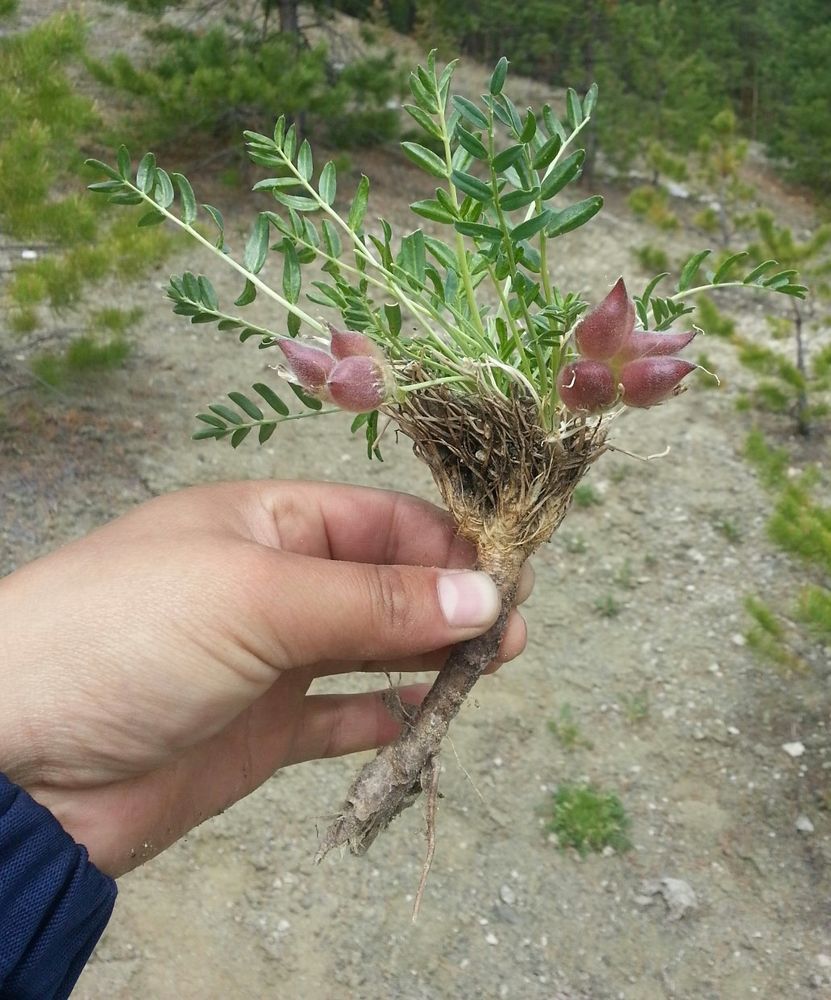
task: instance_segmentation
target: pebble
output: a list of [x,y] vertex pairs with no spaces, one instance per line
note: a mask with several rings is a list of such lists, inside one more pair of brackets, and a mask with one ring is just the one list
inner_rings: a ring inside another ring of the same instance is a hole
[[639,893],[635,898],[636,903],[643,906],[652,904],[654,896],[659,895],[663,898],[668,910],[668,919],[675,921],[681,919],[689,912],[697,908],[698,904],[696,895],[690,884],[683,880],[669,877],[665,877],[655,880],[647,880],[641,885]]
[[803,755],[805,751],[805,745],[800,741],[796,741],[792,742],[789,742],[782,744],[782,750],[793,758],[797,758]]
[[502,902],[509,906],[513,906],[516,901],[516,896],[512,888],[508,884],[504,884],[500,887],[499,896]]
[[498,944],[498,939],[495,934],[491,931],[485,934],[485,942],[490,945],[494,945],[494,946]]
[[814,832],[814,826],[810,818],[803,814],[796,819],[795,826],[798,831],[804,833],[810,833]]

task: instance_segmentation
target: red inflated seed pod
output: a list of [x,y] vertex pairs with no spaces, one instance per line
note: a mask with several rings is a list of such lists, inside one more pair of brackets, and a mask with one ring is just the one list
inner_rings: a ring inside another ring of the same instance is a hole
[[279,346],[286,360],[286,364],[301,386],[314,394],[318,394],[324,389],[327,379],[335,366],[335,360],[324,351],[287,338],[279,340]]
[[564,366],[558,375],[557,386],[561,400],[570,411],[581,413],[597,413],[611,406],[615,401],[617,393],[614,377],[610,368],[601,362],[590,360],[578,360]]
[[674,393],[683,378],[697,367],[693,362],[671,357],[648,357],[632,361],[624,365],[620,373],[619,380],[622,387],[622,401],[627,405],[635,407],[647,407],[657,404]]
[[613,358],[621,349],[633,330],[635,318],[635,307],[627,292],[623,279],[620,278],[602,302],[587,314],[575,327],[575,342],[577,349],[582,356],[592,360],[603,361]]

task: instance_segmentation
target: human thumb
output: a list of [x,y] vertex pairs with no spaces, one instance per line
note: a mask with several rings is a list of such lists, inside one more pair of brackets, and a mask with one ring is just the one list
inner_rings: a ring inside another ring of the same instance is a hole
[[395,566],[341,562],[283,552],[273,554],[280,557],[279,583],[263,610],[267,618],[267,633],[275,648],[270,662],[284,668],[309,664],[328,659],[387,660],[429,652],[481,634],[496,621],[500,608],[500,595],[492,579],[484,572],[399,565]]

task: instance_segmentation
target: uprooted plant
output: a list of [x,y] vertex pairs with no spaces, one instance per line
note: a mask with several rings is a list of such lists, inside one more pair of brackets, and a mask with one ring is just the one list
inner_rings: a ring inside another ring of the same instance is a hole
[[[457,646],[420,707],[406,720],[400,735],[360,771],[320,848],[319,857],[339,844],[363,853],[382,829],[426,788],[434,805],[441,742],[470,689],[497,652],[523,562],[560,525],[581,477],[604,450],[611,420],[626,407],[651,407],[675,395],[694,364],[677,357],[694,333],[665,333],[673,321],[691,311],[688,301],[713,286],[750,284],[797,296],[804,294],[791,272],[731,278],[736,257],[694,285],[708,251],[693,256],[682,269],[676,290],[663,299],[654,295],[659,276],[633,301],[620,278],[604,300],[584,316],[585,302],[551,282],[551,253],[556,240],[592,219],[603,203],[598,195],[562,205],[562,192],[580,175],[585,153],[574,144],[588,123],[597,95],[593,86],[583,99],[569,89],[563,122],[549,106],[521,113],[503,91],[508,62],[501,58],[479,103],[451,93],[455,62],[439,71],[433,55],[410,76],[414,103],[404,108],[427,135],[426,144],[402,143],[407,157],[438,182],[434,197],[411,204],[412,213],[450,231],[446,242],[418,227],[398,239],[385,219],[366,224],[369,180],[363,175],[347,208],[341,211],[334,163],[327,162],[316,177],[311,149],[281,117],[272,136],[245,132],[251,159],[274,174],[253,186],[272,195],[278,210],[259,212],[240,262],[226,249],[222,218],[213,206],[202,206],[218,229],[215,245],[196,230],[197,204],[190,184],[182,174],[168,175],[148,152],[133,175],[129,153],[121,147],[116,169],[92,160],[110,179],[91,186],[117,203],[147,206],[139,226],[170,220],[217,253],[246,280],[237,307],[266,294],[288,314],[286,334],[249,323],[220,305],[209,279],[187,272],[171,279],[168,291],[176,313],[229,330],[280,353],[279,370],[303,410],[294,413],[272,387],[258,382],[250,395],[235,391],[200,415],[197,439],[228,439],[235,448],[255,429],[264,443],[281,422],[338,410],[357,412],[352,430],[364,428],[370,458],[378,456],[379,418],[394,421],[429,467],[460,534],[475,543],[479,567],[492,575],[502,595],[502,614],[488,633]],[[283,257],[281,290],[268,287],[259,276],[271,249]],[[306,290],[306,299],[327,311],[321,319],[300,306],[304,265],[323,265]]]

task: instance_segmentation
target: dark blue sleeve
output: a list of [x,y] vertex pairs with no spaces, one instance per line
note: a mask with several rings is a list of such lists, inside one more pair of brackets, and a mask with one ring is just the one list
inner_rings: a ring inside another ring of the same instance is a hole
[[111,915],[117,890],[114,880],[103,874],[90,862],[85,848],[76,844],[47,809],[35,802],[27,793],[0,775],[0,1000],[58,1000],[68,997]]

